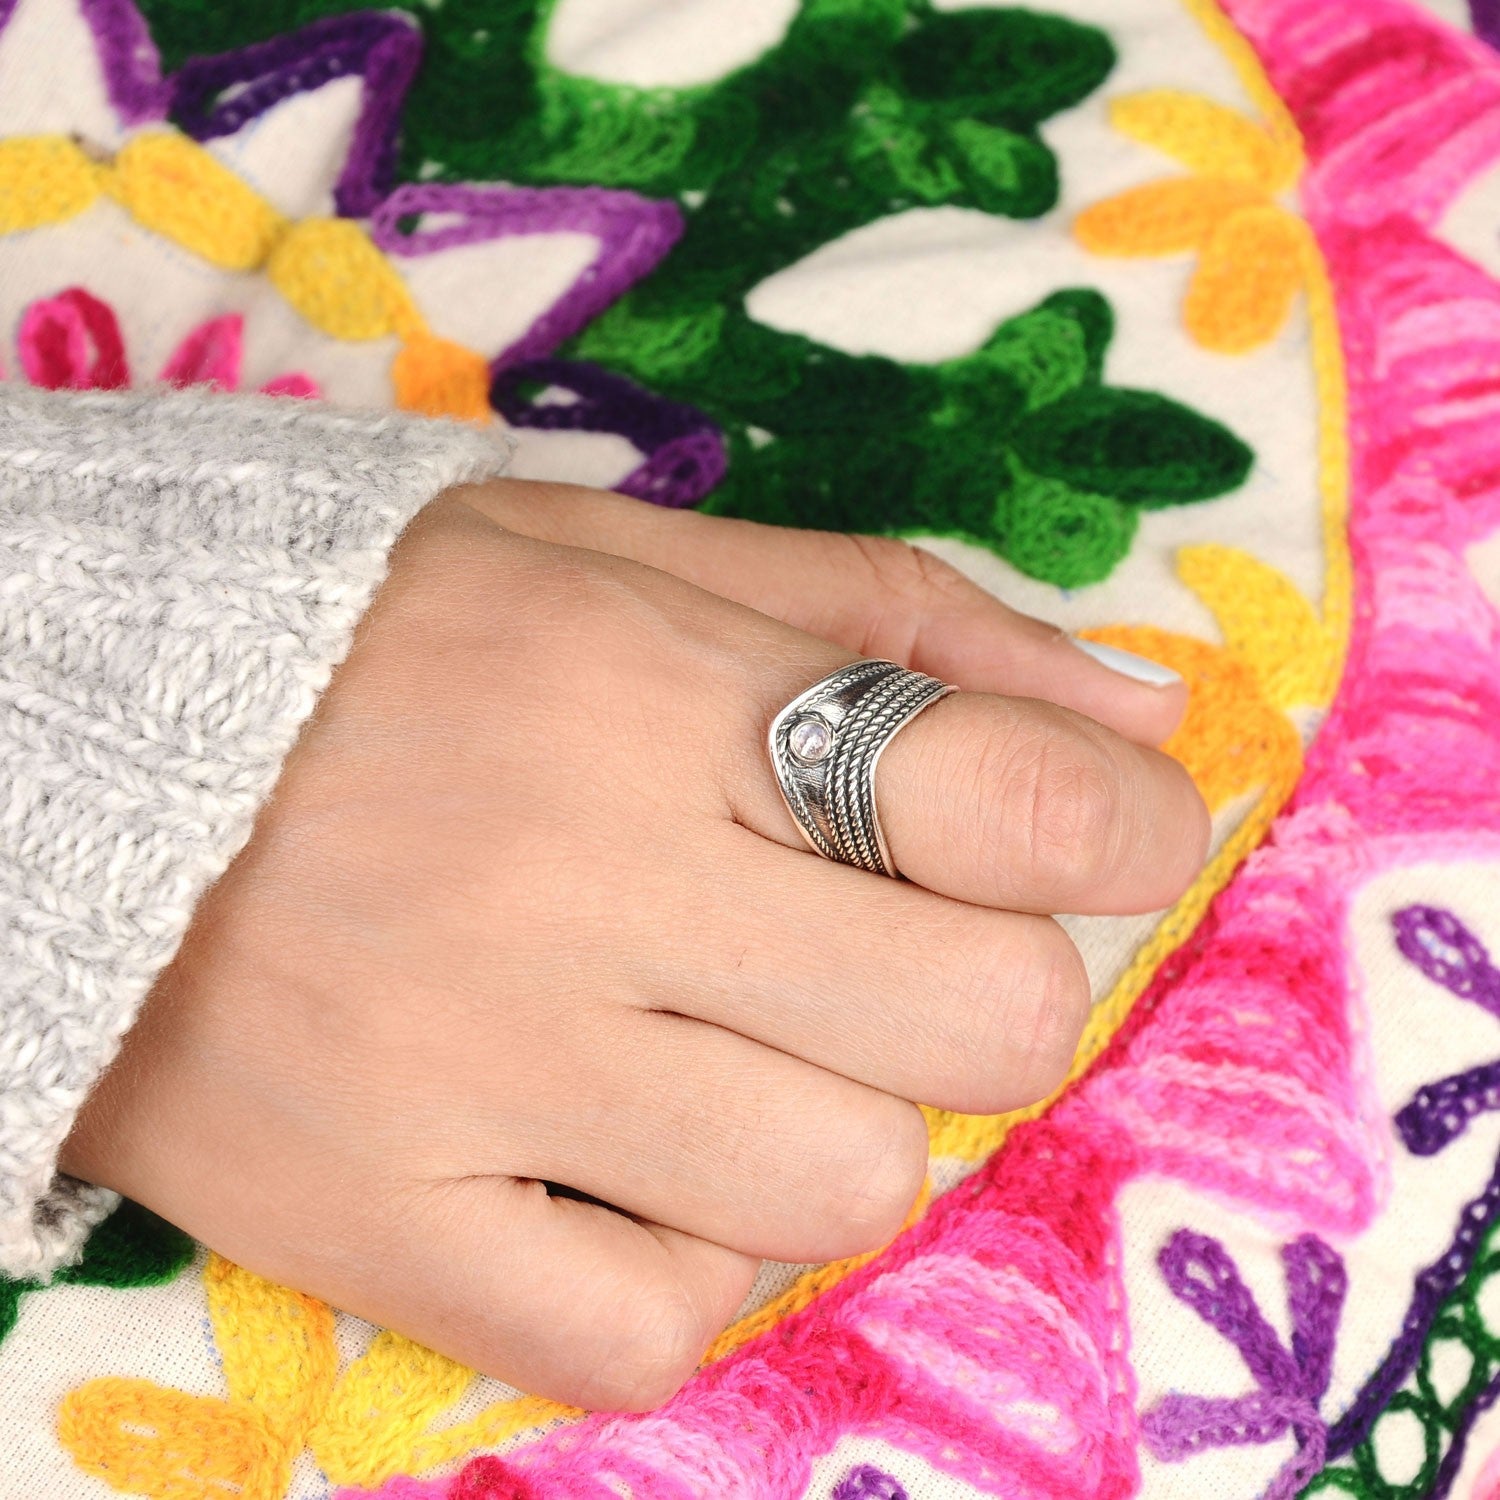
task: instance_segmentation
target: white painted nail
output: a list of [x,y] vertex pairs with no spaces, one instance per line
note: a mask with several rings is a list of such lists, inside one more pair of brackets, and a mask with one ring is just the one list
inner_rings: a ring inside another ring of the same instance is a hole
[[1107,644],[1073,637],[1073,645],[1108,669],[1135,681],[1154,687],[1165,687],[1177,684],[1183,680],[1180,674],[1166,665],[1134,653]]

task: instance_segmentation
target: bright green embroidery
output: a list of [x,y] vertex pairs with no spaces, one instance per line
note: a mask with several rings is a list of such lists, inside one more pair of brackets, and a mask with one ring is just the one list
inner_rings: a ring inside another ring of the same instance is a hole
[[[136,1204],[126,1201],[90,1236],[84,1261],[57,1274],[50,1285],[78,1285],[120,1288],[162,1284],[175,1278],[193,1258],[194,1246],[190,1238]],[[46,1287],[36,1282],[0,1278],[0,1340],[4,1339],[16,1323],[22,1299],[34,1293],[45,1292]]]

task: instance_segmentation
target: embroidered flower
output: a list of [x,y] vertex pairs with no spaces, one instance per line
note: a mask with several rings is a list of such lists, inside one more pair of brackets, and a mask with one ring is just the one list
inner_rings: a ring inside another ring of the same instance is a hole
[[[21,318],[17,338],[20,367],[31,384],[48,389],[123,389],[131,384],[131,372],[117,315],[109,304],[78,286],[29,304]],[[156,377],[160,382],[177,386],[208,384],[226,392],[240,390],[243,355],[243,317],[229,314],[200,323],[183,338]],[[263,393],[314,398],[321,394],[317,383],[307,374],[295,372],[275,377],[260,387]]]
[[191,59],[177,73],[163,76],[150,34],[131,0],[97,3],[0,2],[0,66],[23,57],[29,86],[17,98],[0,90],[0,284],[13,290],[37,271],[33,235],[91,231],[90,220],[114,215],[113,256],[132,265],[141,304],[217,301],[249,275],[263,277],[313,331],[338,343],[373,343],[390,379],[368,382],[351,362],[335,357],[318,367],[332,398],[367,405],[383,397],[408,410],[489,422],[491,380],[510,364],[546,356],[657,265],[682,231],[678,206],[620,189],[407,183],[393,188],[398,121],[423,48],[419,26],[404,15],[370,11],[325,18],[286,36],[218,56]]
[[1154,180],[1091,206],[1074,221],[1074,236],[1085,249],[1104,256],[1155,257],[1194,252],[1199,257],[1184,303],[1184,322],[1191,337],[1205,348],[1224,353],[1244,353],[1273,339],[1284,326],[1297,293],[1307,282],[1311,261],[1309,232],[1302,220],[1276,200],[1296,183],[1303,163],[1300,141],[1289,120],[1262,126],[1217,103],[1173,90],[1157,90],[1121,98],[1111,107],[1111,121],[1118,131],[1181,162],[1193,175]]
[[[362,1353],[341,1368],[334,1309],[314,1298],[273,1284],[211,1253],[202,1273],[209,1320],[226,1387],[225,1396],[197,1395],[137,1378],[107,1377],[86,1382],[64,1396],[58,1408],[58,1439],[81,1469],[151,1500],[236,1493],[243,1500],[282,1500],[294,1465],[305,1450],[334,1485],[374,1486],[396,1473],[421,1473],[527,1433],[582,1417],[580,1410],[534,1395],[502,1395],[467,1420],[441,1425],[481,1379],[475,1372],[392,1331],[377,1332]],[[881,1253],[877,1250],[827,1265],[724,1331],[705,1355],[704,1364],[713,1364]],[[903,1229],[926,1214],[931,1183],[917,1196]]]
[[1262,1500],[1291,1500],[1321,1468],[1328,1449],[1328,1426],[1318,1411],[1331,1379],[1335,1339],[1347,1289],[1347,1277],[1341,1256],[1316,1236],[1308,1233],[1282,1248],[1292,1336],[1285,1342],[1263,1315],[1228,1251],[1216,1239],[1184,1229],[1174,1234],[1157,1259],[1171,1292],[1236,1348],[1255,1383],[1255,1390],[1236,1397],[1207,1397],[1170,1393],[1141,1418],[1142,1440],[1156,1458],[1170,1462],[1180,1461],[1211,1447],[1273,1443],[1291,1434],[1296,1450],[1263,1493]]

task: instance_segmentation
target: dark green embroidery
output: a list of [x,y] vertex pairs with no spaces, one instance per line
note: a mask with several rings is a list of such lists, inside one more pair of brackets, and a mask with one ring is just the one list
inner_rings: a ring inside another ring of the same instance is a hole
[[[164,1284],[177,1276],[193,1258],[194,1242],[187,1236],[131,1201],[126,1201],[91,1235],[83,1262],[58,1273],[50,1285],[80,1285],[119,1288]],[[23,1297],[47,1289],[35,1281],[0,1279],[0,1341],[14,1328]]]
[[[729,473],[704,508],[793,525],[961,537],[999,553],[1025,572],[1066,587],[1102,580],[1129,550],[1141,508],[1200,501],[1228,492],[1243,480],[1254,456],[1225,428],[1155,393],[1109,388],[1102,368],[1114,321],[1108,304],[1093,291],[1064,291],[1002,326],[976,354],[927,367],[847,354],[753,322],[744,301],[757,284],[856,228],[915,207],[954,206],[1025,219],[1056,206],[1059,168],[1038,127],[1097,90],[1114,64],[1114,47],[1100,29],[1027,9],[934,10],[928,0],[806,0],[779,44],[723,80],[697,88],[639,90],[563,74],[544,59],[552,0],[449,0],[437,7],[408,2],[427,37],[426,59],[404,108],[401,168],[404,178],[600,184],[677,198],[687,220],[683,239],[654,274],[558,353],[599,364],[710,420],[725,434]],[[167,64],[263,38],[353,6],[332,0],[272,0],[234,8],[197,0],[142,0]]]
[[718,321],[719,335],[687,369],[681,344],[655,362],[653,340],[639,337],[629,305],[605,316],[578,340],[580,354],[632,372],[651,388],[692,401],[720,421],[730,440],[729,474],[703,508],[777,523],[840,529],[957,536],[993,549],[1027,573],[1070,588],[1104,579],[1129,549],[1140,508],[1202,500],[1238,486],[1252,464],[1252,452],[1225,428],[1163,397],[1102,384],[1103,357],[1113,328],[1110,308],[1095,292],[1062,292],[1002,326],[976,354],[927,367],[844,355],[725,312]]

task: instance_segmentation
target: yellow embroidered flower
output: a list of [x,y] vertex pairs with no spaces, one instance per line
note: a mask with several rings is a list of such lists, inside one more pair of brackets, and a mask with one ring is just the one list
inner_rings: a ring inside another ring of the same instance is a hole
[[90,1381],[64,1396],[58,1411],[58,1439],[80,1468],[124,1492],[162,1500],[207,1500],[208,1496],[237,1495],[242,1500],[283,1500],[297,1459],[306,1450],[336,1484],[375,1485],[396,1471],[421,1472],[554,1418],[579,1415],[570,1408],[529,1396],[493,1404],[470,1421],[431,1430],[477,1379],[473,1372],[390,1331],[377,1334],[366,1351],[340,1374],[333,1312],[327,1305],[254,1276],[217,1256],[210,1256],[202,1277],[227,1391],[225,1396],[198,1396],[137,1379],[112,1377]]
[[340,217],[290,220],[207,150],[168,126],[136,132],[113,156],[87,152],[63,136],[0,140],[0,235],[41,228],[77,217],[103,198],[113,199],[141,226],[215,266],[238,272],[262,271],[309,324],[333,338],[350,342],[394,337],[401,343],[391,371],[398,406],[429,415],[490,422],[489,369],[481,354],[432,334],[400,276],[361,224]]
[[[334,1313],[326,1304],[266,1281],[212,1254],[202,1273],[209,1314],[226,1386],[225,1396],[195,1395],[134,1378],[108,1377],[89,1381],[66,1395],[58,1406],[58,1440],[82,1470],[129,1494],[156,1500],[207,1500],[234,1495],[241,1500],[282,1500],[304,1450],[333,1484],[374,1488],[394,1474],[420,1474],[541,1427],[583,1415],[577,1409],[531,1395],[497,1400],[467,1420],[440,1426],[480,1378],[474,1372],[391,1331],[377,1332],[366,1350],[340,1371]],[[810,1270],[777,1298],[727,1329],[704,1356],[711,1364],[795,1311],[881,1252],[875,1251]],[[903,1229],[920,1220],[930,1200],[930,1182],[911,1209]]]
[[1243,353],[1272,339],[1285,323],[1296,295],[1308,280],[1310,233],[1302,220],[1276,200],[1296,182],[1303,165],[1302,145],[1289,116],[1260,125],[1219,104],[1175,90],[1157,90],[1122,98],[1111,107],[1111,121],[1118,131],[1177,160],[1194,175],[1156,180],[1102,201],[1081,213],[1074,224],[1074,236],[1084,248],[1100,255],[1150,257],[1196,252],[1199,260],[1186,297],[1183,316],[1190,336],[1203,347],[1222,353]]

